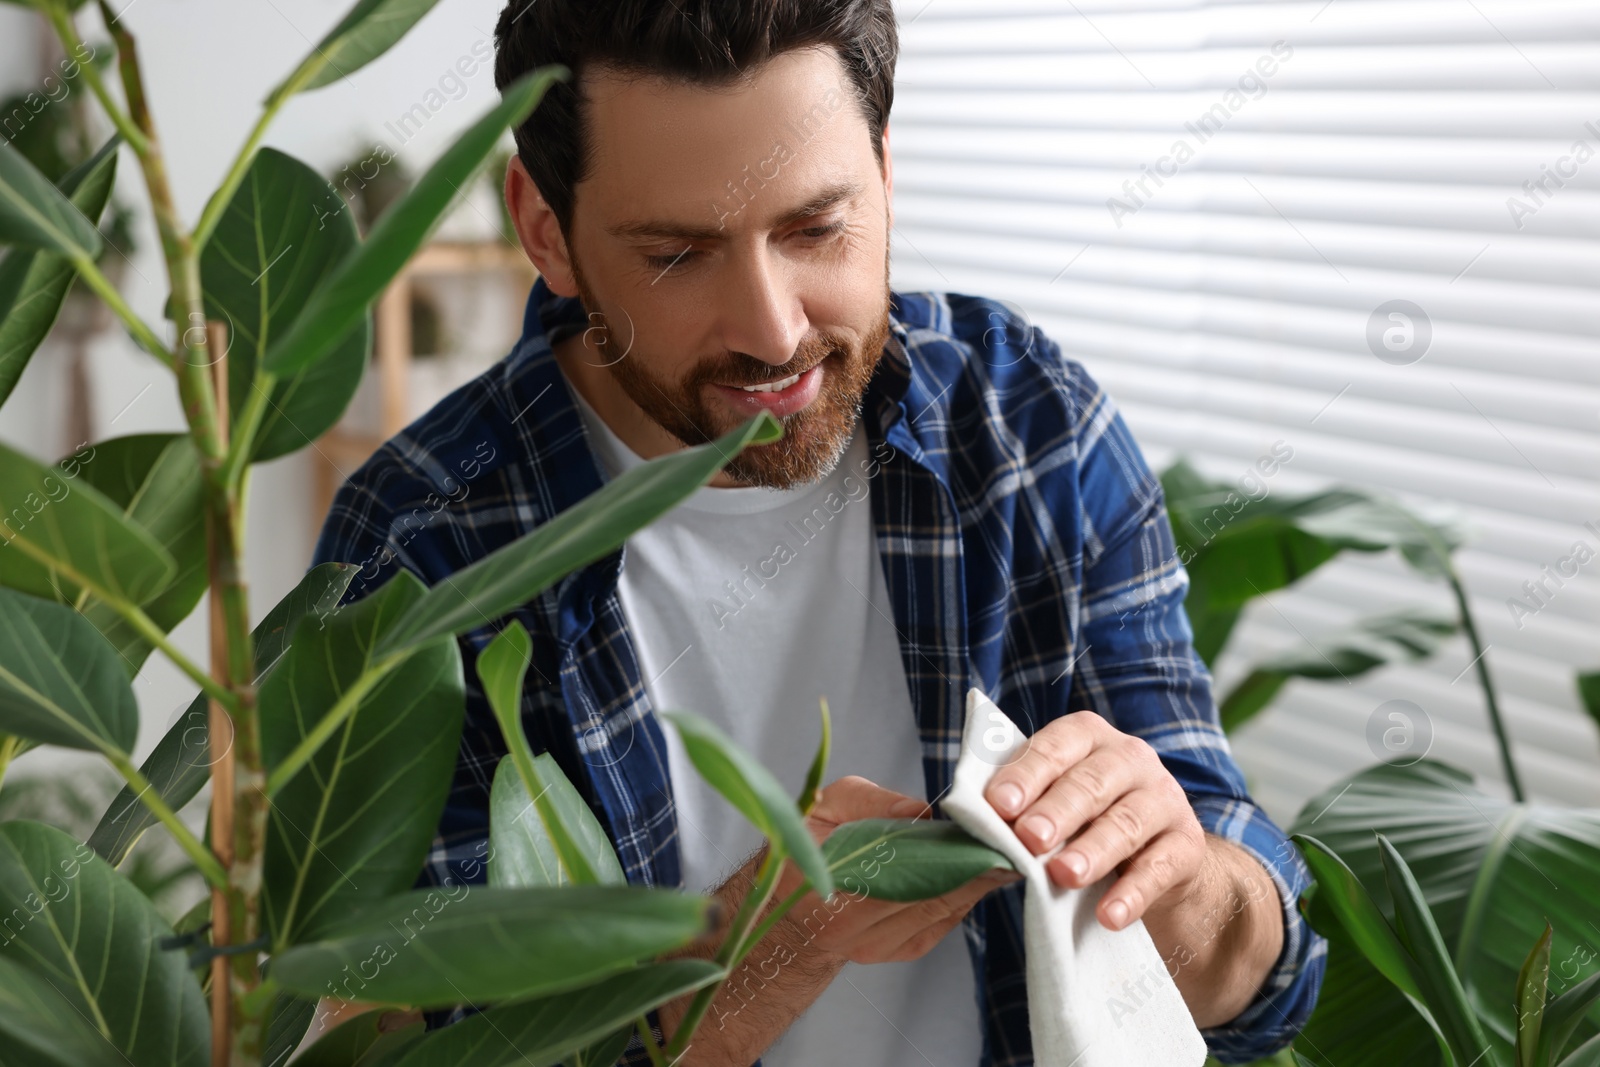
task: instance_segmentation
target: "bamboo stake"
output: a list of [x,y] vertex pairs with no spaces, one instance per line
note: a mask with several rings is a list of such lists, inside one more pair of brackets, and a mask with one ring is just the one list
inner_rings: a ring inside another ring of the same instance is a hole
[[[226,709],[214,698],[208,702],[208,728],[211,783],[211,848],[222,865],[231,870],[234,860],[234,807],[235,785],[233,754],[234,724]],[[230,1062],[232,1044],[230,958],[219,954],[211,959],[212,1065],[224,1067]],[[228,642],[223,600],[219,593],[217,539],[227,535],[213,525],[209,538],[211,578],[209,599],[211,672],[215,679],[229,679]],[[217,399],[217,422],[221,440],[228,440],[228,411],[227,326],[214,321],[206,323],[208,351],[217,354],[211,368]],[[212,889],[212,945],[218,949],[231,943],[231,903],[227,889]]]

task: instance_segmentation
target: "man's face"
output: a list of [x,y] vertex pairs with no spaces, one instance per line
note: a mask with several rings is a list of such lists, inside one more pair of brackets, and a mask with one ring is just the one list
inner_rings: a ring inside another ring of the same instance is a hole
[[588,176],[577,188],[568,248],[574,283],[599,329],[588,332],[585,360],[630,401],[625,417],[646,418],[678,442],[702,443],[734,428],[765,408],[784,423],[784,439],[773,445],[749,450],[727,469],[734,481],[780,488],[815,481],[836,465],[853,432],[863,393],[882,353],[888,330],[888,192],[861,108],[832,49],[780,55],[736,86],[715,89],[593,70],[583,76],[593,157]]

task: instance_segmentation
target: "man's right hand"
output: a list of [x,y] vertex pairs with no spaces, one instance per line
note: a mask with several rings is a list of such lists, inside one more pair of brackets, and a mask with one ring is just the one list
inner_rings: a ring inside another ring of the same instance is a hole
[[[818,954],[843,962],[876,963],[917,959],[931,951],[986,893],[1023,877],[1009,868],[996,868],[943,895],[921,901],[900,903],[862,896],[856,886],[870,886],[870,878],[858,871],[852,880],[839,876],[831,904],[823,902],[814,892],[805,895],[778,925],[788,925],[791,947],[796,940]],[[819,798],[807,817],[808,828],[819,844],[841,824],[871,818],[930,818],[930,806],[918,799],[879,786],[860,776],[845,776],[819,791]],[[783,901],[805,880],[791,860],[786,862],[773,899]],[[892,864],[892,858],[875,857],[874,863]]]
[[[751,950],[717,996],[678,1067],[744,1067],[760,1056],[823,992],[847,962],[870,963],[916,959],[927,953],[989,892],[1022,876],[1010,870],[997,868],[940,897],[914,903],[897,903],[845,894],[845,887],[838,887],[831,907],[810,891]],[[824,787],[806,822],[818,844],[842,823],[871,818],[925,818],[931,814],[926,802],[878,786],[859,776],[846,776]],[[715,892],[729,922],[754,884],[765,849],[756,853]],[[805,878],[788,860],[763,916],[797,889]],[[668,1036],[674,1031],[689,1002],[687,997],[663,1006],[659,1015]],[[714,958],[727,927],[683,955]]]

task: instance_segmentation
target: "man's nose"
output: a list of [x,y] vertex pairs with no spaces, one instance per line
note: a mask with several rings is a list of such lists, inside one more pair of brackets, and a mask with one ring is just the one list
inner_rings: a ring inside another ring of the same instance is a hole
[[781,260],[775,261],[769,250],[764,249],[733,258],[729,266],[729,277],[725,289],[723,342],[729,351],[742,352],[776,367],[791,360],[808,329],[808,323],[799,297]]

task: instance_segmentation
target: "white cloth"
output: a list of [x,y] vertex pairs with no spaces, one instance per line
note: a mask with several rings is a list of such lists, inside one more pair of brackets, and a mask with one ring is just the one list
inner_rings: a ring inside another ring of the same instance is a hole
[[1094,911],[1116,875],[1079,890],[1063,889],[1051,883],[1044,864],[1051,854],[1035,857],[984,797],[984,790],[996,771],[1020,757],[1029,741],[1008,717],[976,687],[968,695],[962,753],[955,768],[952,788],[940,805],[953,821],[1007,857],[1025,877],[1024,926],[1030,1028],[1036,1067],[1200,1067],[1207,1049],[1190,1013],[1142,922],[1134,922],[1120,931],[1109,931],[1098,922]]
[[[705,488],[626,543],[619,593],[654,708],[691,710],[715,722],[797,796],[819,741],[819,696],[828,697],[834,734],[828,780],[854,773],[908,796],[926,798],[921,748],[875,540],[869,496],[875,465],[859,432],[838,467],[820,482],[792,490]],[[975,1067],[982,1053],[971,959],[958,926],[921,960],[870,965],[850,964],[762,1057],[764,1067],[835,1065]],[[714,888],[760,844],[760,835],[692,769],[675,730],[664,729],[677,818],[684,885],[694,890]],[[579,398],[591,442],[613,476],[642,462]],[[775,995],[751,983],[752,998]],[[772,974],[753,953],[757,973]],[[714,1011],[703,1025],[719,1025]]]

